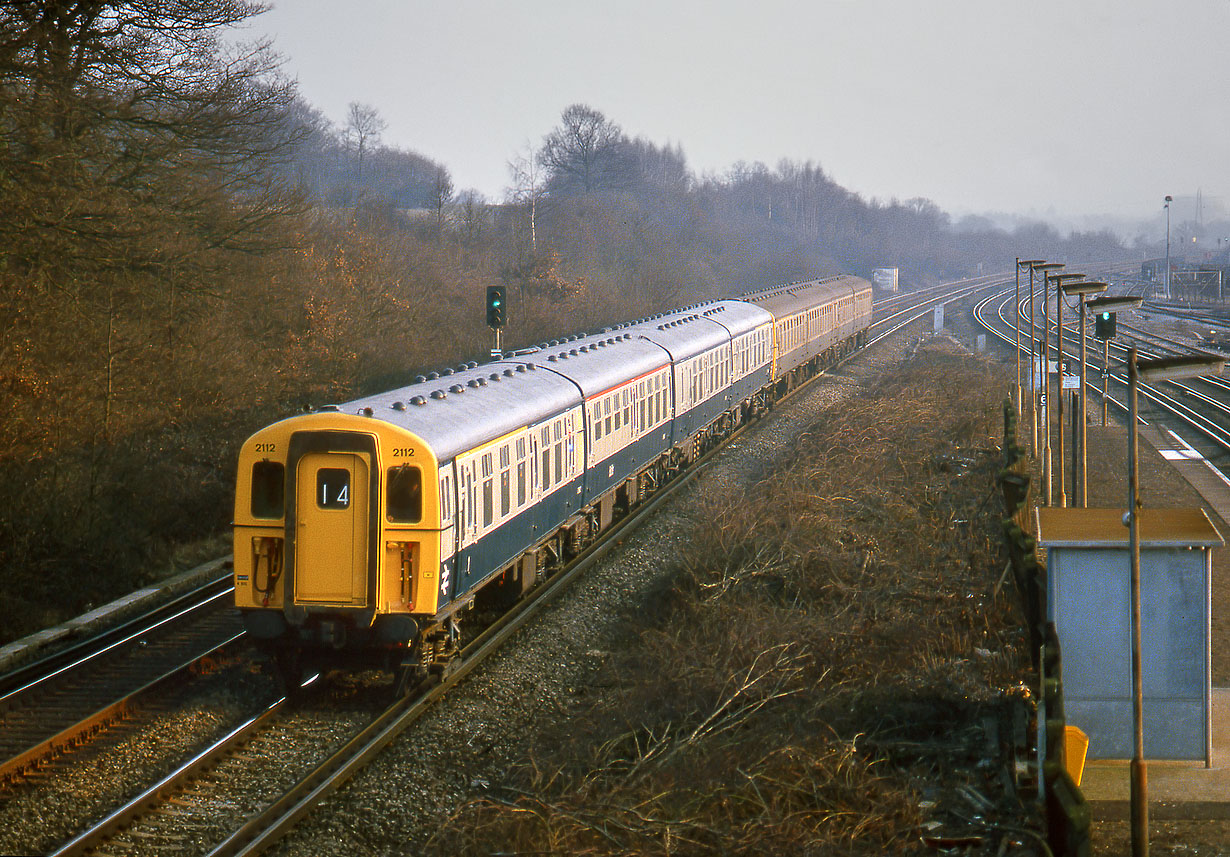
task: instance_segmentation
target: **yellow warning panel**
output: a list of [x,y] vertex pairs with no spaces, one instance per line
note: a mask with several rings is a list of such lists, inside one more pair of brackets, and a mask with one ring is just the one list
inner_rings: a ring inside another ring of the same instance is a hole
[[1080,787],[1089,743],[1089,737],[1079,728],[1071,725],[1066,725],[1064,732],[1065,767],[1075,784]]

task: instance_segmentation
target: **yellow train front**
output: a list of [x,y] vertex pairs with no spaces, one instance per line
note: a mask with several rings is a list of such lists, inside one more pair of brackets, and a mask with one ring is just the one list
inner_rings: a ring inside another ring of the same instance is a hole
[[389,423],[363,415],[328,411],[286,419],[258,432],[244,443],[239,459],[234,526],[235,598],[249,633],[260,640],[277,641],[279,653],[294,661],[303,650],[385,649],[390,655],[405,658],[437,614],[441,569],[447,566],[440,550],[448,535],[442,521],[437,475],[438,462],[420,438]]

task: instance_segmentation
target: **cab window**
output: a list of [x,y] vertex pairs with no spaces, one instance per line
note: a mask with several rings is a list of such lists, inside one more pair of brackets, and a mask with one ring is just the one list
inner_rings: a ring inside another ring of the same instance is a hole
[[421,475],[419,468],[411,465],[396,466],[387,470],[387,480],[386,513],[389,521],[399,523],[419,523],[422,515],[422,498]]
[[256,518],[278,519],[284,516],[284,465],[278,462],[261,461],[255,463],[253,467],[251,497],[251,513]]

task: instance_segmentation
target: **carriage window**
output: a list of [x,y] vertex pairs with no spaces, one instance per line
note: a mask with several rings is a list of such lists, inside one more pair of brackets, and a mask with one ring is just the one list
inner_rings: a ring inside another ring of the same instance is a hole
[[400,523],[418,523],[422,516],[422,498],[421,475],[419,468],[411,465],[402,465],[388,469],[387,476],[386,514],[390,521]]
[[263,518],[282,518],[284,509],[284,465],[278,462],[263,461],[254,463],[252,477],[251,500],[251,512],[254,517]]
[[351,474],[349,470],[338,468],[322,468],[317,471],[316,492],[316,499],[318,507],[324,509],[347,509],[350,505]]
[[483,492],[483,526],[490,526],[493,520],[494,501],[493,494],[493,479],[489,478],[484,480],[482,488]]
[[450,476],[444,476],[440,482],[440,500],[441,518],[446,522],[452,517],[452,481]]

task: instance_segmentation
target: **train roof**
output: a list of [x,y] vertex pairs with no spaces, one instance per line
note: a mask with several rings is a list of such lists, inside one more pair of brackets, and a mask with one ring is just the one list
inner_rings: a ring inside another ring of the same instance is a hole
[[684,360],[720,345],[730,339],[771,321],[772,317],[762,309],[740,301],[729,300],[707,302],[624,326],[621,331],[634,333],[658,344],[669,352],[674,360]]
[[667,365],[670,361],[669,355],[662,347],[647,339],[626,330],[609,330],[538,350],[524,359],[538,365],[540,370],[554,372],[576,383],[586,399]]
[[769,289],[733,300],[712,301],[596,333],[552,341],[487,364],[472,363],[419,377],[414,384],[319,410],[344,412],[381,420],[407,430],[422,438],[441,462],[523,427],[533,425],[580,404],[583,400],[678,360],[685,360],[773,320],[774,315],[789,313],[783,307],[795,304],[801,309],[869,284],[857,277],[836,277],[831,279]]
[[734,338],[747,333],[762,325],[772,323],[773,317],[768,311],[752,303],[740,300],[721,300],[714,301],[699,308],[702,315],[726,327]]
[[574,383],[558,374],[539,367],[536,362],[498,361],[457,370],[444,370],[447,374],[395,390],[324,408],[376,418],[413,432],[428,444],[439,461],[444,461],[517,429],[539,422],[580,404],[580,393]]
[[777,318],[790,316],[843,295],[847,295],[871,289],[871,283],[861,278],[849,275],[842,275],[821,280],[804,282],[775,287],[745,294],[739,299],[761,307]]
[[322,409],[374,417],[414,433],[428,444],[440,462],[525,426],[533,425],[580,404],[582,400],[664,366],[671,361],[662,347],[630,331],[607,331],[526,350],[492,363],[467,365],[454,370],[447,369],[415,384]]

